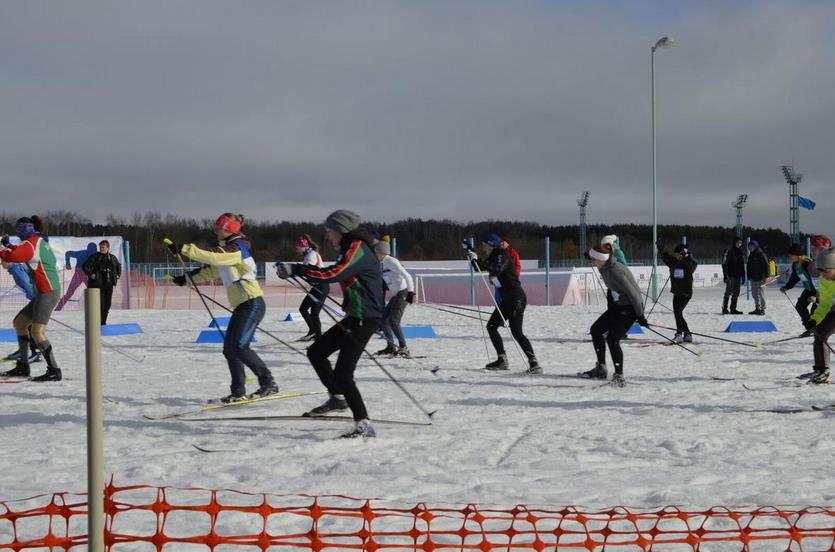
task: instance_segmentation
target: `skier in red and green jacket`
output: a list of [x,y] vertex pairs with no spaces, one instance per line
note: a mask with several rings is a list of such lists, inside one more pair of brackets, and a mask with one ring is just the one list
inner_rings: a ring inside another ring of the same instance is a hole
[[14,326],[17,336],[20,353],[15,368],[0,375],[7,377],[30,377],[30,368],[28,360],[31,341],[30,334],[47,361],[47,371],[43,375],[33,378],[32,381],[61,381],[62,374],[55,361],[52,346],[46,336],[46,328],[52,313],[60,298],[60,283],[57,272],[56,259],[45,235],[37,230],[43,228],[43,222],[38,216],[20,218],[16,221],[15,230],[22,243],[12,246],[5,238],[0,254],[0,259],[7,263],[26,263],[33,275],[36,295],[14,318]]

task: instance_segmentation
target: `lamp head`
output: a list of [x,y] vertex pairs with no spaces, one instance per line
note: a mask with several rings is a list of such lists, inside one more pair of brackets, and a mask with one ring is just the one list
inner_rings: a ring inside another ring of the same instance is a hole
[[668,49],[672,47],[675,41],[670,37],[664,36],[658,40],[653,48],[653,50],[660,48]]

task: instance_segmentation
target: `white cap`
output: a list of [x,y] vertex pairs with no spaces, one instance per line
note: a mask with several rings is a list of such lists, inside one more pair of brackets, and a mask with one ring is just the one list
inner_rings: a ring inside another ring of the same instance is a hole
[[611,235],[607,235],[602,238],[600,242],[601,245],[614,245],[614,243],[618,240],[618,236],[617,236],[613,234]]

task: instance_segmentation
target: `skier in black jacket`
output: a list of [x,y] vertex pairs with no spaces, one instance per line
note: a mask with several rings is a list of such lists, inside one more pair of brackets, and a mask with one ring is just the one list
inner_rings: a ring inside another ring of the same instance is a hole
[[111,306],[113,290],[121,276],[121,266],[116,256],[110,253],[110,245],[108,240],[100,240],[99,245],[99,251],[88,258],[81,267],[88,279],[88,288],[100,288],[100,305],[101,325],[106,325],[109,312]]
[[495,234],[489,234],[481,241],[488,254],[487,258],[480,261],[476,252],[468,248],[468,256],[476,270],[487,272],[495,290],[495,302],[497,306],[487,323],[487,330],[499,359],[488,364],[484,367],[489,370],[508,370],[508,361],[503,342],[498,330],[507,321],[513,337],[521,347],[529,362],[528,374],[538,374],[542,372],[529,341],[523,332],[523,317],[527,302],[526,295],[521,285],[512,255],[503,244],[503,239]]
[[679,343],[683,342],[692,343],[692,336],[686,321],[683,316],[683,312],[692,297],[693,289],[693,275],[698,263],[692,258],[686,245],[678,244],[674,250],[675,256],[665,251],[663,242],[659,239],[657,246],[664,262],[670,271],[671,291],[673,295],[673,307],[676,324],[676,333],[673,341]]
[[[744,314],[737,309],[737,303],[740,292],[740,287],[745,275],[745,263],[743,247],[743,240],[737,236],[731,246],[724,252],[722,262],[723,280],[725,284],[725,290],[722,307],[722,314]],[[730,311],[728,308],[728,302],[730,298]]]
[[749,255],[746,267],[747,277],[751,288],[751,292],[755,305],[755,309],[747,314],[761,315],[765,314],[766,303],[764,295],[764,290],[765,282],[769,274],[769,265],[767,257],[760,247],[758,241],[754,240],[750,240],[749,245]]

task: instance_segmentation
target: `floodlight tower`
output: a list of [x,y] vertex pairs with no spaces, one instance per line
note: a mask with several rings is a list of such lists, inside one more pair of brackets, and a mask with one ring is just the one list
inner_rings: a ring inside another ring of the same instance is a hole
[[580,230],[579,228],[580,237],[581,255],[587,251],[587,236],[586,213],[586,208],[588,204],[590,193],[589,191],[584,191],[581,195],[580,199],[578,199],[577,203],[580,208]]
[[747,202],[748,196],[747,194],[740,194],[737,199],[737,200],[731,203],[731,206],[736,209],[736,238],[743,238],[743,227],[742,210]]
[[782,165],[781,167],[785,180],[789,184],[790,214],[790,227],[789,232],[792,243],[800,243],[799,217],[798,194],[798,185],[802,179],[802,174],[795,173],[793,166]]

